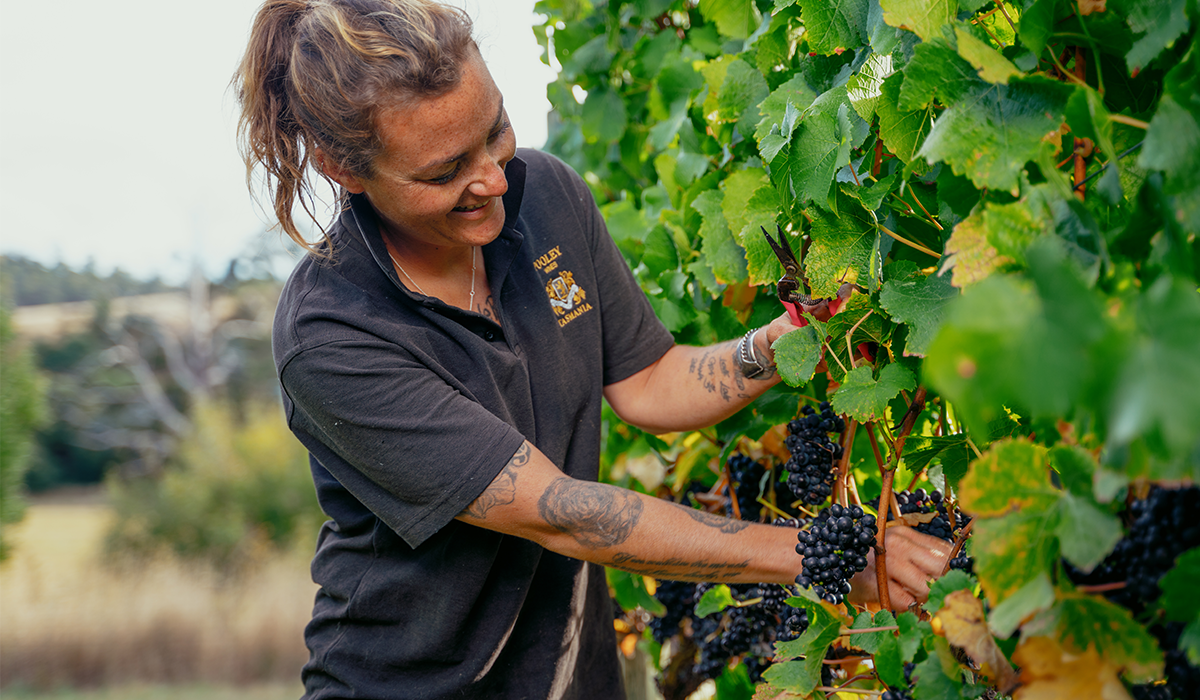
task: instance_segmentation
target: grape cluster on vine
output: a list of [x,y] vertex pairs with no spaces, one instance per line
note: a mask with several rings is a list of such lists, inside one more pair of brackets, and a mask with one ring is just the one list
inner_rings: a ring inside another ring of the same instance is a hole
[[850,591],[849,579],[867,567],[867,555],[875,541],[877,532],[875,516],[864,512],[860,506],[844,507],[836,503],[820,512],[809,528],[798,533],[797,553],[803,555],[802,572],[795,581],[802,587],[811,588],[816,595],[834,604],[839,604]]
[[845,430],[844,420],[833,412],[831,405],[827,402],[821,402],[818,413],[809,405],[803,406],[801,418],[789,421],[786,445],[792,457],[783,465],[788,473],[787,484],[797,499],[809,505],[820,505],[828,499],[832,492],[834,463],[842,456],[843,450],[841,444],[830,439],[829,433],[839,434]]
[[761,483],[767,468],[761,463],[739,452],[733,454],[727,461],[729,472],[736,485],[733,495],[738,505],[738,512],[741,519],[756,522],[760,520],[762,507],[758,501],[761,494]]

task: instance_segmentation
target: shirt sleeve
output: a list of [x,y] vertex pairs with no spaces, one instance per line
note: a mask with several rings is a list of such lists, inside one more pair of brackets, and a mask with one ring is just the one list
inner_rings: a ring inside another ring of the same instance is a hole
[[406,350],[374,338],[329,342],[297,354],[279,371],[289,406],[288,419],[297,435],[324,467],[353,495],[412,546],[417,547],[458,515],[487,487],[524,441],[523,435],[468,396],[452,377],[443,377]]

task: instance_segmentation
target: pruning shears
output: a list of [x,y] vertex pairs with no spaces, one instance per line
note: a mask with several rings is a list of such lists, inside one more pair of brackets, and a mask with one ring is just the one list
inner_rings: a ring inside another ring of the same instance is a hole
[[787,310],[792,323],[798,327],[808,326],[808,320],[803,314],[810,314],[818,320],[826,321],[839,311],[857,285],[847,283],[842,285],[837,297],[830,299],[812,297],[810,288],[801,263],[794,254],[784,232],[777,226],[778,242],[764,227],[760,228],[786,273],[777,281],[777,295],[783,305]]

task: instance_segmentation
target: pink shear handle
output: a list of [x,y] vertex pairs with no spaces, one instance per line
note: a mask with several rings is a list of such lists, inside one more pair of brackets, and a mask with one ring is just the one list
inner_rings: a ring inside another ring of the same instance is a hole
[[785,301],[781,301],[787,310],[792,324],[798,327],[804,327],[808,325],[808,320],[802,316],[799,308],[797,304]]

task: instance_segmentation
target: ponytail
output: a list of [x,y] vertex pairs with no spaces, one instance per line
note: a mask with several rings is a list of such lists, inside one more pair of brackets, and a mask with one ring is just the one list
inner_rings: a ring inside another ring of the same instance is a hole
[[[242,109],[237,133],[246,169],[247,186],[252,189],[254,170],[262,167],[281,229],[314,256],[331,257],[331,247],[307,241],[297,228],[292,213],[296,201],[318,226],[313,188],[308,175],[316,150],[346,171],[363,178],[373,177],[375,160],[383,148],[374,128],[378,110],[407,105],[412,99],[443,94],[457,85],[472,43],[470,19],[462,11],[430,0],[266,0],[256,15],[247,49],[233,82]],[[339,197],[345,205],[345,191]]]

